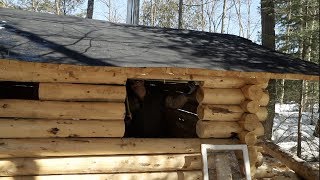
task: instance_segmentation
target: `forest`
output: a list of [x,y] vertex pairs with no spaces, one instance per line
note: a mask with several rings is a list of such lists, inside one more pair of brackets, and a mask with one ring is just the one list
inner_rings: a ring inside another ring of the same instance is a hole
[[[139,25],[192,30],[220,33],[232,34],[243,37],[277,51],[288,54],[300,60],[310,61],[319,64],[319,0],[263,0],[259,1],[255,0],[139,0]],[[265,124],[266,137],[305,160],[315,162],[319,160],[319,81],[271,80],[268,89],[271,99],[269,106],[269,117]],[[76,16],[84,18],[97,19],[118,23],[125,23],[126,17],[127,0],[4,0],[0,0],[0,7],[20,9],[37,12],[42,12],[60,15]]]

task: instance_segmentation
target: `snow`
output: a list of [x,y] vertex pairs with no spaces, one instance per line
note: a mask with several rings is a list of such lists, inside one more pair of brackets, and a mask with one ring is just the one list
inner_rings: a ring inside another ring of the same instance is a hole
[[[298,115],[299,108],[298,104],[276,104],[275,109],[275,113],[276,113],[274,121],[273,130],[273,135],[272,140],[282,148],[287,151],[296,154],[297,150]],[[319,138],[313,135],[315,128],[317,122],[319,118],[319,112],[318,114],[319,105],[315,105],[313,108],[314,113],[308,112],[303,112],[302,115],[301,127],[302,141],[302,159],[309,161],[319,161]]]

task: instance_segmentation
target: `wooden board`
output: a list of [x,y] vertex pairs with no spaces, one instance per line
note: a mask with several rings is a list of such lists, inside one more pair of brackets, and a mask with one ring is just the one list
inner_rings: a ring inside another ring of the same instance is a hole
[[0,118],[0,138],[34,138],[57,137],[123,137],[125,131],[125,127],[124,120],[58,120],[36,119],[16,119],[18,120]]
[[168,171],[191,170],[202,170],[201,154],[164,154],[162,155],[132,155],[112,156],[68,157],[37,158],[22,158],[0,159],[0,168],[1,166],[0,176],[36,175],[67,174],[106,173],[111,173],[144,172],[161,172]]
[[125,110],[124,103],[93,102],[73,102],[51,101],[46,101],[24,100],[14,100],[12,99],[8,100],[4,99],[0,99],[0,117],[10,117],[33,118],[72,119],[100,119],[107,120],[124,119]]
[[39,83],[39,100],[45,100],[68,101],[97,101],[120,102],[124,102],[126,95],[126,86],[106,85],[92,85],[80,84],[58,83]]
[[238,140],[228,139],[201,139],[195,138],[191,139],[183,138],[171,138],[167,139],[161,138],[153,139],[155,138],[47,138],[45,139],[0,139],[0,158],[19,157],[64,156],[78,156],[89,155],[87,156],[99,155],[142,154],[161,154],[170,153],[174,154],[193,153],[201,153],[200,147],[201,143],[208,144],[238,144]]
[[34,176],[24,176],[4,177],[0,177],[0,180],[62,180],[116,180],[202,180],[202,171],[198,170],[199,171],[188,171],[166,172],[161,172],[139,173],[125,173],[103,174],[90,174],[68,175],[54,175]]

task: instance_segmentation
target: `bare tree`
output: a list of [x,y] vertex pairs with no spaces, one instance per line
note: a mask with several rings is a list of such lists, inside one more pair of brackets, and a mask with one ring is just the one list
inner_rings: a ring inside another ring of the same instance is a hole
[[87,10],[87,14],[86,18],[91,19],[92,19],[93,15],[94,5],[94,0],[88,0]]

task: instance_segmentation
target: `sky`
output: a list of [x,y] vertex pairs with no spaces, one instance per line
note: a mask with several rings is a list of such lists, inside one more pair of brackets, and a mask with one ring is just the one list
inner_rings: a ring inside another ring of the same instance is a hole
[[[251,30],[249,39],[257,43],[260,43],[259,33],[261,30],[260,15],[259,8],[260,4],[260,0],[251,0],[252,4],[250,9],[251,11],[251,19],[250,17],[251,24],[250,28]],[[105,2],[109,2],[109,0],[95,0],[94,13],[93,17],[94,19],[103,20],[107,20],[108,12],[108,8]],[[118,22],[125,23],[126,18],[127,0],[110,0],[113,9],[117,9],[117,13],[119,16]],[[240,35],[239,32],[239,27],[237,18],[236,14],[232,14],[231,15],[231,19],[228,30],[228,34]],[[241,15],[244,19],[243,18],[244,27],[245,29],[246,17],[246,13],[242,13]],[[220,3],[220,7],[217,8],[217,14],[221,13],[222,7],[222,3]],[[87,5],[86,1],[83,6],[84,11],[85,10]],[[230,5],[235,0],[227,0]],[[207,2],[214,1],[212,0],[207,0]],[[140,7],[142,4],[142,0],[140,2]],[[246,0],[242,0],[242,2],[246,2]],[[242,7],[244,8],[244,4]],[[233,8],[234,13],[235,13],[234,9]],[[248,38],[247,36],[244,37]],[[206,2],[205,0],[203,1]],[[218,10],[221,9],[220,11]]]

